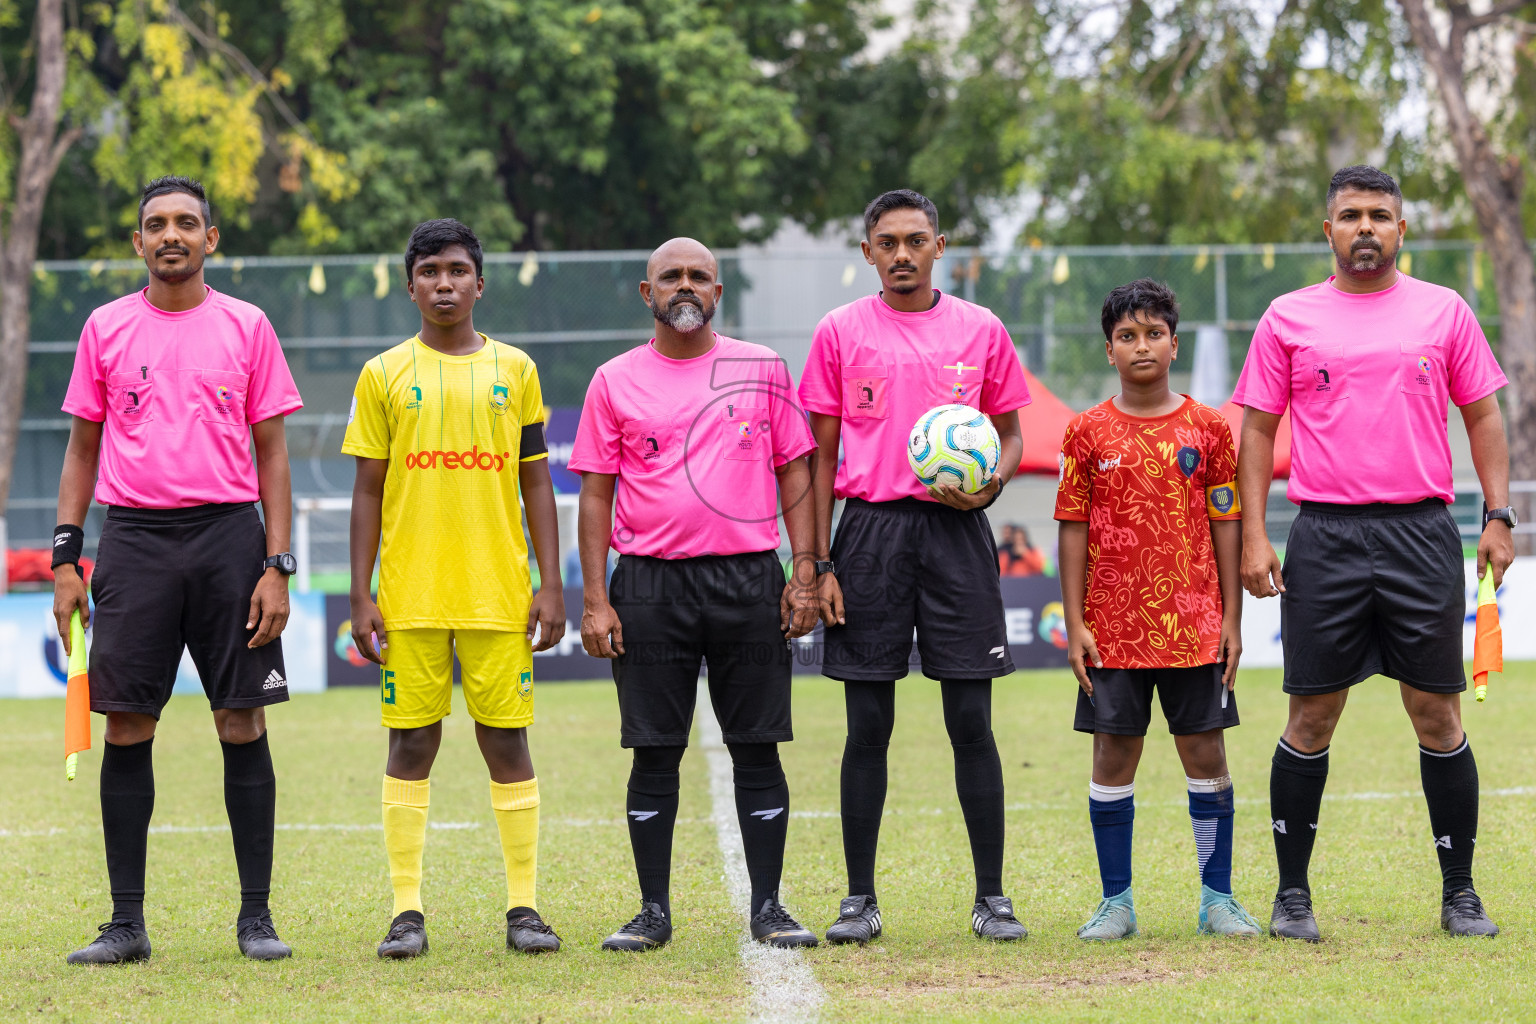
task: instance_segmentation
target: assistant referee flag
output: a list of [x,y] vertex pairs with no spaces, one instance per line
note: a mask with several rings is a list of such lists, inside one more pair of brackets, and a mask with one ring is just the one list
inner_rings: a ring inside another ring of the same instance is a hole
[[77,609],[72,612],[70,627],[70,645],[66,699],[65,743],[66,753],[66,779],[71,782],[76,776],[78,751],[91,749],[90,703],[85,636],[80,613]]
[[1502,651],[1502,634],[1493,580],[1493,573],[1490,567],[1479,583],[1473,666],[1475,699],[1479,702],[1485,701],[1489,672],[1503,672]]

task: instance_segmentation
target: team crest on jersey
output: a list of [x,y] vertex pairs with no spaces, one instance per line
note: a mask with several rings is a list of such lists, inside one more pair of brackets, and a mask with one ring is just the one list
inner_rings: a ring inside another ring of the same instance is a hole
[[520,675],[517,691],[522,700],[527,701],[531,699],[532,688],[533,684],[530,671],[523,671]]
[[1179,449],[1176,455],[1176,462],[1179,469],[1187,478],[1191,478],[1199,465],[1200,459],[1200,453],[1193,447],[1186,446]]
[[510,395],[508,385],[498,381],[491,385],[488,395],[488,403],[493,413],[497,415],[503,415],[510,407]]
[[407,390],[411,393],[411,397],[406,403],[405,408],[409,410],[419,409],[422,404],[422,391],[419,386],[411,385]]

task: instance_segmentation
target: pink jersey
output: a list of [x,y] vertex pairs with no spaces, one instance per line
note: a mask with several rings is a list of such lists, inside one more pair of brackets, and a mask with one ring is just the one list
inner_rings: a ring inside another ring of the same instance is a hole
[[1448,400],[1462,407],[1489,395],[1508,384],[1471,309],[1455,291],[1403,275],[1385,291],[1360,295],[1341,292],[1328,281],[1275,298],[1259,323],[1232,400],[1239,404],[1279,415],[1290,405],[1293,428],[1289,499],[1344,504],[1411,503],[1433,497],[1454,501],[1452,463],[1447,434]]
[[777,468],[816,448],[805,417],[794,401],[793,385],[783,361],[769,348],[717,335],[712,351],[686,361],[664,357],[651,343],[626,352],[599,367],[589,387],[568,466],[573,472],[617,475],[615,521],[610,545],[620,553],[672,558],[770,551],[779,547]]
[[273,329],[260,308],[210,289],[198,307],[182,312],[164,312],[148,302],[147,288],[95,309],[83,329],[63,407],[64,412],[103,424],[95,499],[102,504],[149,508],[179,508],[208,503],[254,502],[260,498],[250,444],[250,424],[300,409],[302,402]]
[[922,414],[936,406],[960,402],[992,415],[1015,411],[1031,401],[1014,344],[999,319],[985,308],[942,293],[934,307],[917,313],[892,310],[879,295],[868,296],[827,313],[816,329],[800,388],[801,403],[808,412],[841,417],[842,463],[838,466],[834,495],[883,502],[910,496],[932,501],[910,467],[905,455],[909,432]]

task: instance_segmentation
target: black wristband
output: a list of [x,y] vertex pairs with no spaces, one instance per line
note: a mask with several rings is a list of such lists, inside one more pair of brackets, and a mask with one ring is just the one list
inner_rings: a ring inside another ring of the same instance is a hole
[[1006,485],[1000,475],[998,478],[999,485],[997,490],[991,498],[983,505],[978,508],[983,511],[991,507],[997,501]]
[[54,529],[51,567],[55,568],[64,564],[74,564],[77,568],[83,550],[84,532],[81,526],[70,524],[60,524]]

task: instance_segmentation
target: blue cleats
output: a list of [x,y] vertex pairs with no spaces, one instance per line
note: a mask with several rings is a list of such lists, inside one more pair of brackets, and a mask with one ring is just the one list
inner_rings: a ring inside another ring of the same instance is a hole
[[1209,934],[1238,937],[1258,937],[1263,933],[1257,921],[1238,903],[1233,894],[1218,892],[1202,884],[1197,930],[1201,934]]
[[1131,888],[1127,888],[1117,895],[1103,899],[1091,917],[1077,932],[1078,937],[1086,941],[1112,941],[1136,936],[1138,932]]

